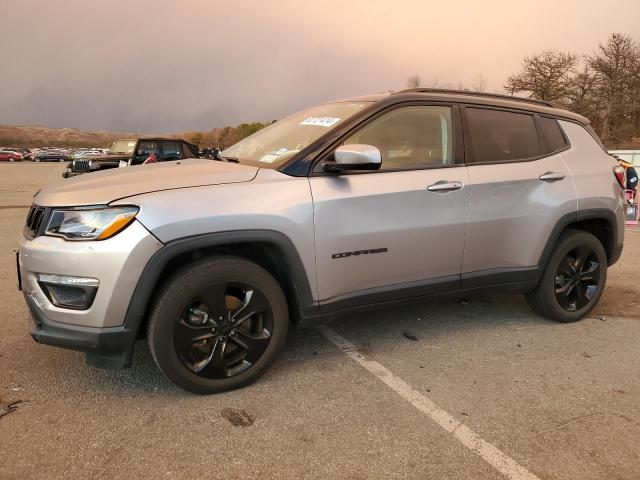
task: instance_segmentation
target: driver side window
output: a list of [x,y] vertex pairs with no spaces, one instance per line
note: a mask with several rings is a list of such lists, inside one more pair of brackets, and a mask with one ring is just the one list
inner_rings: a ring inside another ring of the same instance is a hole
[[158,155],[158,146],[156,142],[142,141],[138,143],[137,156],[148,156],[152,154]]
[[374,146],[380,150],[382,159],[381,171],[387,171],[425,168],[453,164],[452,116],[451,107],[431,106],[410,106],[399,108],[383,115],[362,128],[346,140],[343,144],[364,144]]

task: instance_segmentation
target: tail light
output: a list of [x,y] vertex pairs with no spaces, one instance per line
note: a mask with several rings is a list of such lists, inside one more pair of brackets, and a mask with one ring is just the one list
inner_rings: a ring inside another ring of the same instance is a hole
[[613,167],[613,172],[615,177],[619,184],[622,189],[626,189],[625,171],[624,167],[623,167],[619,165]]

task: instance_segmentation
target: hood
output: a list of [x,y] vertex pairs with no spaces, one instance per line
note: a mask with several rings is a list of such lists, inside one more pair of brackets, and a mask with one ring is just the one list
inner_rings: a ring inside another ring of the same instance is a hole
[[75,206],[107,204],[115,200],[135,195],[158,191],[200,186],[246,182],[251,181],[257,175],[257,167],[204,159],[190,159],[127,167],[94,172],[67,179],[41,190],[34,198],[34,203],[43,206]]

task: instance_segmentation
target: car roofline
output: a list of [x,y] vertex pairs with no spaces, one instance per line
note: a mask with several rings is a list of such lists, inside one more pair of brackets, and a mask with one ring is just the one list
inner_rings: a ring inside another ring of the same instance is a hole
[[474,105],[522,110],[550,116],[568,119],[586,125],[591,124],[590,120],[579,114],[572,112],[550,102],[534,99],[503,94],[492,93],[467,90],[458,90],[427,88],[416,88],[394,92],[341,99],[326,103],[345,102],[369,102],[400,103],[404,101],[418,101],[423,100],[441,102],[451,102]]

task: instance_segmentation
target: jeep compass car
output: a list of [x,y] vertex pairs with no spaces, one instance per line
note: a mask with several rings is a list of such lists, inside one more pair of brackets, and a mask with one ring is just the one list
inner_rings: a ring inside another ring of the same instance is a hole
[[197,394],[219,392],[244,386],[258,378],[282,350],[290,323],[315,326],[351,311],[445,294],[459,295],[475,292],[523,293],[535,313],[559,322],[575,322],[590,313],[603,293],[608,267],[617,261],[622,251],[624,213],[621,184],[624,174],[605,150],[585,118],[540,101],[463,91],[415,89],[395,93],[361,97],[322,104],[284,118],[220,153],[216,160],[184,159],[135,168],[114,169],[72,179],[39,191],[28,214],[18,258],[19,281],[33,320],[31,335],[40,343],[86,351],[89,364],[110,369],[130,366],[136,339],[145,337],[159,370],[178,385]]

